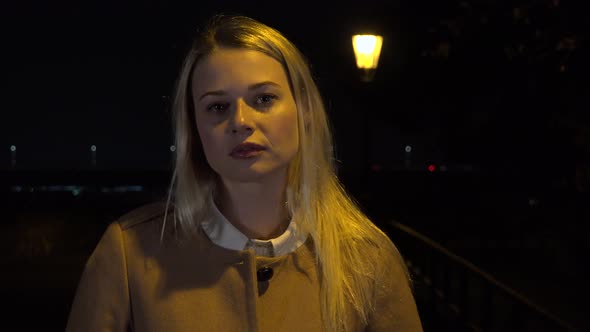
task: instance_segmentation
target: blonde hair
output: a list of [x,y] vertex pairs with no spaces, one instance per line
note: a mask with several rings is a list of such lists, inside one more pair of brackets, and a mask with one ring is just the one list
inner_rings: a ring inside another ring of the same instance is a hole
[[316,257],[320,272],[322,318],[325,329],[329,331],[346,331],[350,329],[348,317],[353,313],[366,325],[374,308],[374,266],[375,262],[367,261],[366,243],[389,244],[385,234],[368,219],[345,191],[337,178],[334,164],[331,133],[322,98],[314,81],[306,60],[296,47],[278,31],[248,17],[216,15],[199,35],[185,59],[175,89],[173,104],[173,115],[176,146],[176,159],[167,204],[173,201],[175,226],[180,225],[181,233],[193,234],[199,230],[200,223],[209,213],[209,203],[215,189],[217,176],[207,163],[196,128],[191,91],[191,76],[196,63],[219,47],[241,48],[259,51],[272,57],[282,64],[290,84],[291,91],[297,106],[300,149],[289,167],[287,185],[287,204],[290,214],[302,229],[310,234],[313,240]]

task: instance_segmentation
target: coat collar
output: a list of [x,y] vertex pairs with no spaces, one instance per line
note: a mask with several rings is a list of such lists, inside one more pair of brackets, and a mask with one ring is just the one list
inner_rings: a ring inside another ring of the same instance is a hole
[[212,242],[221,247],[232,250],[244,250],[252,248],[258,256],[272,257],[285,255],[294,251],[302,245],[306,241],[308,234],[303,233],[298,227],[295,221],[291,220],[287,228],[284,233],[277,237],[269,240],[250,239],[229,222],[225,216],[221,213],[212,198],[209,202],[211,206],[211,217],[200,224],[203,230]]

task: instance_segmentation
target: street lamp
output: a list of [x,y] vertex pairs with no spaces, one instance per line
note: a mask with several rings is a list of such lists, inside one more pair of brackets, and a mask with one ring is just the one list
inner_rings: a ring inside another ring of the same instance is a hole
[[378,35],[354,35],[352,38],[352,42],[357,65],[361,72],[361,80],[365,82],[369,82],[373,80],[377,66],[383,42],[383,37]]
[[[352,43],[355,55],[357,68],[360,70],[360,78],[361,82],[367,83],[373,80],[376,70],[383,42],[383,37],[378,35],[359,34],[352,36]],[[367,195],[370,190],[371,162],[371,130],[370,125],[371,111],[373,108],[373,100],[369,85],[361,83],[360,90],[362,103],[361,104],[362,136],[364,143],[363,155],[362,158],[363,162],[361,178],[361,182],[364,186],[368,186],[363,189]]]

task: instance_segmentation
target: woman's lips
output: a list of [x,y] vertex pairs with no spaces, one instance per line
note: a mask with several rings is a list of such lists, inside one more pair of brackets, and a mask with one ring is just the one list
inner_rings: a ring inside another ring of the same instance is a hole
[[262,153],[266,149],[262,146],[254,143],[245,142],[247,143],[242,143],[233,148],[229,155],[234,158],[241,159],[247,159],[255,157]]

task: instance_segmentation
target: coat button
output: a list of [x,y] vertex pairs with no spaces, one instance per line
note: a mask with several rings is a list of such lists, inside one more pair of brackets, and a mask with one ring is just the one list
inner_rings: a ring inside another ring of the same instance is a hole
[[257,278],[258,282],[264,282],[269,281],[272,277],[274,273],[273,269],[269,267],[263,267],[257,270]]

